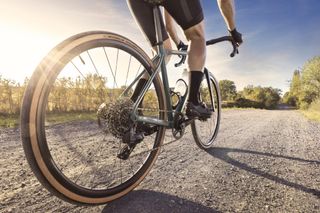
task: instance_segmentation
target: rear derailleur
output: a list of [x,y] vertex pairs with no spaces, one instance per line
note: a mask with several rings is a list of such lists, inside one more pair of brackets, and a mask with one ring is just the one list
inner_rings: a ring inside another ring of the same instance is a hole
[[120,151],[117,156],[119,158],[123,160],[127,160],[133,151],[137,144],[141,143],[144,139],[144,137],[152,134],[156,132],[159,129],[155,126],[149,126],[141,123],[137,123],[139,124],[133,127],[123,135],[122,140],[122,142],[126,144]]

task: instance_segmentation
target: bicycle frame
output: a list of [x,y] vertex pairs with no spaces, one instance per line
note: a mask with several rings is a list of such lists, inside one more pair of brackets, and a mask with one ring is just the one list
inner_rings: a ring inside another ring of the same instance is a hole
[[[156,63],[158,60],[158,63],[154,71],[149,78],[146,84],[142,90],[136,101],[133,108],[133,112],[131,118],[135,121],[163,126],[171,128],[173,127],[174,112],[180,112],[184,109],[180,106],[178,111],[173,111],[172,102],[169,90],[169,84],[165,59],[167,55],[187,55],[187,52],[182,51],[168,50],[165,49],[163,43],[163,39],[161,31],[161,23],[160,25],[161,14],[159,6],[154,6],[153,11],[155,27],[157,44],[156,45],[157,51],[157,55],[152,59],[153,63]],[[164,90],[166,105],[167,120],[163,120],[149,117],[141,116],[137,114],[137,110],[139,105],[152,83],[154,79],[161,70],[162,80],[164,86]],[[134,80],[123,93],[124,94],[142,77],[145,71],[138,76]],[[182,101],[184,102],[187,100],[185,99]],[[185,103],[182,103],[184,107]]]

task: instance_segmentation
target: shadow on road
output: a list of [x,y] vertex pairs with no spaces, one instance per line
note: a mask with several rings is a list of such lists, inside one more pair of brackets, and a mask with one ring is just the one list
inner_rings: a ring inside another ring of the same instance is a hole
[[175,212],[209,212],[213,213],[218,211],[215,210],[194,202],[184,199],[180,198],[176,196],[154,191],[146,190],[137,190],[131,192],[127,195],[121,198],[110,203],[104,208],[102,212],[106,212],[127,213],[127,212],[134,213],[149,213],[158,212],[162,213]]
[[244,163],[240,162],[233,158],[229,156],[229,153],[243,153],[247,154],[260,155],[270,157],[281,158],[308,163],[320,165],[320,161],[310,160],[303,159],[294,157],[280,155],[268,153],[259,152],[255,151],[239,149],[216,147],[217,148],[212,148],[207,151],[209,154],[225,162],[244,170],[251,173],[268,179],[280,184],[291,187],[304,192],[312,194],[320,198],[320,191],[315,189],[309,188],[303,185],[291,182],[283,178],[275,176],[260,170],[256,168],[251,167],[248,165]]

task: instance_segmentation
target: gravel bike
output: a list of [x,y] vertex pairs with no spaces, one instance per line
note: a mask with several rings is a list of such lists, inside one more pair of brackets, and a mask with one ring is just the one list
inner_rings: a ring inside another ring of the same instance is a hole
[[[158,6],[154,6],[154,18],[157,35],[157,55],[152,59],[137,45],[123,36],[109,32],[101,31],[94,31],[82,33],[71,37],[58,45],[43,59],[36,69],[31,78],[24,95],[21,113],[21,135],[26,156],[32,170],[43,186],[55,195],[69,202],[80,204],[102,204],[118,198],[133,190],[146,176],[155,162],[163,143],[166,129],[172,129],[172,135],[179,140],[184,134],[186,126],[191,125],[192,133],[195,141],[200,148],[207,149],[212,145],[218,133],[221,111],[221,102],[218,82],[206,68],[198,99],[213,111],[212,117],[206,119],[188,118],[185,115],[186,96],[188,92],[187,85],[182,79],[178,80],[187,88],[183,93],[169,88],[167,69],[164,59],[166,55],[178,55],[182,59],[176,66],[183,64],[187,55],[185,51],[165,50],[162,44],[160,25],[161,13]],[[136,101],[130,99],[138,80],[147,73],[149,79]],[[233,46],[232,58],[238,52],[237,47],[230,36],[226,36],[208,41],[207,46],[224,41],[230,41]]]

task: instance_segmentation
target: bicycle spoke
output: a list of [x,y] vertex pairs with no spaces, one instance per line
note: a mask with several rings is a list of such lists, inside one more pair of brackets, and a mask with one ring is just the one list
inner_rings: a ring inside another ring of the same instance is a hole
[[133,168],[132,163],[130,158],[128,158],[128,160],[130,164],[131,172],[133,176],[135,173],[132,168]]
[[[109,60],[109,58],[105,49],[105,47],[103,47],[104,53],[106,57],[109,67],[110,70],[112,74],[113,78],[116,84],[116,79],[115,75],[111,66],[111,64]],[[117,85],[116,85],[117,87],[119,86]]]
[[[77,71],[78,71],[85,81],[89,82],[91,88],[94,88],[91,83],[88,79],[89,78],[85,77],[78,67],[72,62],[74,61],[71,61],[71,63]],[[81,59],[83,62],[84,63],[83,59],[81,57]]]
[[[85,80],[86,78],[82,73],[78,67],[72,62],[74,61],[71,61],[71,63],[80,74]],[[80,56],[79,55],[79,57],[80,57]]]
[[149,150],[149,148],[144,139],[143,141],[144,145],[148,148],[146,149]]
[[119,49],[117,49],[116,63],[115,72],[115,80],[113,88],[115,88],[116,83],[117,85],[116,81],[118,66],[118,61],[119,53]]
[[136,79],[138,75],[142,65],[140,64],[138,69],[136,73],[135,79]]
[[[93,177],[90,182],[89,180],[90,183],[91,181],[91,185],[94,185],[94,181],[96,176],[96,173],[94,173]],[[99,150],[99,153],[97,154],[102,153],[100,152],[104,149],[102,149],[103,145],[106,143],[103,143],[101,147],[101,148],[97,149]],[[97,170],[99,173],[101,169],[101,168],[105,165],[102,165],[98,167]],[[94,187],[91,187],[91,189],[94,189]],[[96,163],[95,164],[96,166]]]
[[[76,178],[75,182],[76,184],[78,180],[88,166],[88,164],[86,164],[85,168],[81,171],[80,175]],[[91,156],[87,162],[91,162],[92,157],[93,159],[94,153],[93,155],[92,150],[90,150],[89,155],[91,152]],[[100,143],[97,149],[99,150],[101,145],[101,143]]]
[[130,55],[128,67],[127,72],[125,83],[125,87],[127,85],[128,75],[130,70],[131,60],[132,56]]
[[[121,164],[121,160],[119,157],[120,174],[120,179],[122,184],[122,173]],[[118,153],[122,152],[121,151],[121,142],[119,142],[119,147],[118,151],[119,149]]]
[[94,68],[97,75],[100,76],[101,76],[98,71],[96,66],[92,59],[91,55],[90,55],[89,51],[86,51],[89,57]]

